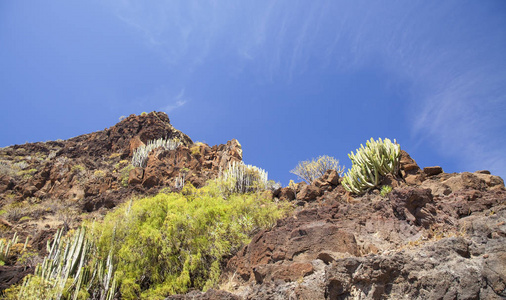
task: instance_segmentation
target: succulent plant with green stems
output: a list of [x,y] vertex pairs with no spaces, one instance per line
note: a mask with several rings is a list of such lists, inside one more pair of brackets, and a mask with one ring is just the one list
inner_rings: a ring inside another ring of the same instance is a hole
[[174,139],[167,139],[159,138],[161,139],[152,140],[148,141],[146,145],[142,145],[135,149],[133,153],[132,160],[132,165],[135,167],[146,167],[148,160],[148,156],[151,151],[155,149],[160,147],[170,151],[176,149],[181,143]]
[[224,172],[220,172],[221,183],[229,193],[244,193],[253,192],[259,190],[266,190],[268,183],[268,173],[262,169],[252,165],[247,165],[242,162],[235,162],[229,163],[228,168]]
[[26,277],[21,286],[7,291],[6,299],[81,299],[93,297],[97,299],[113,300],[117,286],[113,268],[112,251],[106,258],[97,256],[97,247],[87,235],[85,227],[81,227],[68,236],[63,236],[63,228],[57,231],[51,246],[48,241],[48,254],[41,264],[37,265],[33,274]]
[[343,178],[342,185],[348,191],[358,195],[362,194],[372,188],[378,186],[382,177],[388,174],[395,174],[398,170],[400,159],[400,145],[396,143],[395,138],[393,143],[387,138],[383,140],[380,137],[377,142],[372,138],[366,142],[366,146],[361,145],[355,154],[351,153],[348,155],[352,163],[352,167]]

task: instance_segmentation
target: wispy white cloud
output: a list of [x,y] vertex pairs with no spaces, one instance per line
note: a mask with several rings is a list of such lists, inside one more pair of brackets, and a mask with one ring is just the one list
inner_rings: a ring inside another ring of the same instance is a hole
[[171,113],[189,103],[189,99],[185,94],[185,88],[182,88],[179,92],[171,90],[165,86],[159,86],[154,90],[150,93],[146,95],[135,100],[140,109],[144,111],[148,111],[151,109],[159,110],[163,111],[167,113]]
[[[494,172],[506,175],[506,134],[504,136],[506,107],[506,61],[503,54],[506,50],[505,22],[502,18],[491,19],[489,26],[483,24],[483,11],[470,15],[467,8],[457,1],[435,2],[411,2],[409,6],[401,3],[372,3],[368,1],[354,1],[352,5],[346,1],[320,1],[309,4],[295,1],[268,1],[266,5],[230,2],[156,1],[147,5],[137,0],[126,0],[114,5],[119,18],[144,36],[146,43],[161,54],[168,63],[181,66],[181,71],[188,73],[218,57],[230,57],[234,62],[234,71],[240,72],[245,68],[270,81],[289,81],[295,76],[316,68],[345,73],[352,73],[367,67],[372,61],[379,62],[384,71],[394,78],[409,83],[410,89],[407,93],[405,118],[410,120],[411,144],[429,145],[440,150],[442,154],[460,160],[463,169],[488,168]],[[176,97],[172,97],[165,110],[172,111],[186,104],[184,89]]]
[[161,109],[167,113],[170,113],[174,111],[174,110],[183,106],[187,103],[187,99],[185,97],[185,89],[183,89],[178,93],[180,94],[176,95],[173,99],[171,99],[169,104]]

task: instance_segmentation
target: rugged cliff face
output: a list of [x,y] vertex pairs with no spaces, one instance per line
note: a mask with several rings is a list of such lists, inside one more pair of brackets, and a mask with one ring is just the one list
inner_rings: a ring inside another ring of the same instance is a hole
[[312,185],[299,184],[295,189],[285,188],[275,192],[276,196],[292,199],[299,207],[294,215],[279,221],[275,227],[259,233],[229,261],[222,276],[222,290],[173,296],[168,299],[219,299],[225,297],[232,299],[504,299],[506,295],[506,193],[503,180],[484,171],[458,174],[445,174],[440,167],[420,168],[404,151],[401,161],[401,170],[398,177],[384,180],[395,188],[387,196],[381,196],[377,190],[359,197],[348,195],[334,180],[336,174],[329,172]]
[[[220,285],[205,293],[193,291],[185,295],[173,295],[167,299],[504,299],[506,294],[506,193],[503,180],[484,171],[448,175],[439,167],[420,168],[407,153],[402,152],[400,174],[384,178],[382,184],[392,186],[393,190],[387,195],[381,195],[377,189],[359,197],[346,193],[336,172],[330,171],[310,185],[302,183],[272,191],[273,200],[288,201],[294,206],[294,213],[270,228],[257,233],[250,242],[228,259],[223,268]],[[111,128],[62,141],[17,145],[0,149],[0,232],[2,238],[9,239],[17,232],[20,238],[4,266],[0,266],[0,290],[9,287],[30,272],[46,251],[46,243],[58,227],[74,228],[84,219],[100,218],[110,210],[134,196],[154,194],[162,190],[179,190],[182,180],[197,187],[203,186],[207,180],[215,178],[230,162],[243,160],[241,145],[235,140],[213,147],[192,141],[188,136],[174,128],[166,114],[154,112],[143,116],[130,116]],[[159,148],[150,153],[146,168],[134,168],[130,163],[134,149],[150,140],[159,138],[177,139],[181,144],[177,149],[170,151]],[[27,236],[31,256],[20,260],[19,253]]]
[[[17,232],[21,246],[29,236],[29,246],[35,254],[24,266],[14,265],[15,256],[4,266],[0,266],[0,290],[14,283],[36,264],[46,252],[46,243],[60,226],[73,228],[85,219],[101,218],[109,210],[135,196],[150,195],[155,194],[161,190],[178,190],[176,179],[191,183],[197,187],[202,186],[209,179],[215,178],[231,161],[242,161],[242,147],[235,139],[224,144],[211,147],[202,143],[194,143],[188,136],[172,126],[166,113],[153,112],[145,115],[131,115],[114,126],[105,130],[79,136],[68,140],[32,143],[0,148],[0,201],[1,213],[0,217],[1,237],[8,240]],[[176,150],[168,151],[160,148],[151,151],[146,168],[134,168],[131,164],[133,150],[151,140],[160,138],[178,140],[181,144]]]

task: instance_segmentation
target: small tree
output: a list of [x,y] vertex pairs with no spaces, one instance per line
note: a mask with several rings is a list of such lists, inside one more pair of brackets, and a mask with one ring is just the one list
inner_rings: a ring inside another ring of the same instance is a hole
[[320,177],[324,175],[327,170],[335,170],[341,177],[344,171],[344,167],[339,166],[339,160],[329,156],[324,155],[310,161],[301,161],[293,170],[289,171],[310,184],[315,180]]

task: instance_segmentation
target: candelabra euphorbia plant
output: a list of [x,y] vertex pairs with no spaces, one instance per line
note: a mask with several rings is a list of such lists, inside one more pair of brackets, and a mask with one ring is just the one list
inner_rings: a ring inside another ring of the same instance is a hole
[[400,159],[400,145],[388,139],[382,140],[380,137],[377,142],[371,138],[366,144],[365,148],[361,143],[361,146],[354,155],[353,152],[348,155],[352,162],[352,166],[345,175],[342,182],[343,187],[348,191],[359,195],[374,187],[378,186],[382,177],[388,174],[395,174],[398,170]]

